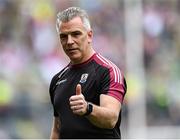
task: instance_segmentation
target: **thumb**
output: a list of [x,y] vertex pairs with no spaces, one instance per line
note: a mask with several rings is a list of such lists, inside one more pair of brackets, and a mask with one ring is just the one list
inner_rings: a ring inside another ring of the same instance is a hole
[[81,85],[79,84],[77,84],[76,89],[76,95],[80,95],[81,93]]

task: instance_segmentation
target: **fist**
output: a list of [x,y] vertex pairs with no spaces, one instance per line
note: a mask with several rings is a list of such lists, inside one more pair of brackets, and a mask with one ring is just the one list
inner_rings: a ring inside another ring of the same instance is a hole
[[73,113],[77,115],[80,115],[81,116],[85,114],[87,109],[87,103],[81,91],[82,91],[81,89],[81,85],[79,84],[77,84],[76,89],[76,94],[70,97],[69,100],[70,107]]

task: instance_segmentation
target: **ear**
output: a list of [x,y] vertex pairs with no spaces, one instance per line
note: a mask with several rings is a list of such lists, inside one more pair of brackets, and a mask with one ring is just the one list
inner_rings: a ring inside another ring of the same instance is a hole
[[87,35],[88,39],[88,43],[91,43],[92,41],[93,35],[93,31],[91,30],[89,31],[88,31]]

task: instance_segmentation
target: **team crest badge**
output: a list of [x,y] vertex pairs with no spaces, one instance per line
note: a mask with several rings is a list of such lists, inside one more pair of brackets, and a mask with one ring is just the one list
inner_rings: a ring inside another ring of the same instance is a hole
[[85,83],[88,77],[88,75],[89,74],[85,73],[81,75],[80,83]]

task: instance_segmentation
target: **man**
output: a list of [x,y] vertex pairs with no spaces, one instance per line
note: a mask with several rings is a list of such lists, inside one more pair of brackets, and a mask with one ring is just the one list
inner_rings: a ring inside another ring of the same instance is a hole
[[126,83],[124,78],[121,72],[117,66],[93,50],[92,45],[93,32],[92,31],[87,13],[83,10],[77,7],[71,7],[59,13],[57,19],[57,29],[60,38],[60,42],[62,46],[64,51],[69,58],[70,62],[66,67],[54,76],[51,82],[50,87],[50,91],[51,101],[53,105],[54,111],[53,124],[50,139],[68,138],[120,138],[120,117],[121,107],[126,90]]

